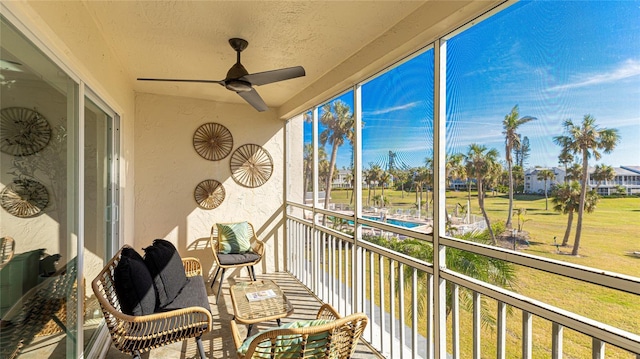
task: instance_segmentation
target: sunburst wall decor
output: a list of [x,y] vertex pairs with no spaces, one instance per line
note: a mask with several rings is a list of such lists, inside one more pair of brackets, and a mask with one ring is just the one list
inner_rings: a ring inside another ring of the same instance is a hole
[[221,160],[229,155],[233,147],[233,138],[229,130],[223,125],[216,123],[205,123],[196,130],[193,137],[193,145],[197,153],[202,157],[208,160],[213,161]]
[[253,188],[263,185],[270,177],[273,171],[273,161],[271,156],[265,149],[258,145],[254,144],[247,144],[237,148],[231,156],[230,167],[233,179],[239,184],[246,187]]
[[204,209],[213,209],[217,207],[224,201],[226,193],[224,188],[221,183],[215,180],[209,179],[201,182],[196,186],[194,193],[194,197],[199,206]]

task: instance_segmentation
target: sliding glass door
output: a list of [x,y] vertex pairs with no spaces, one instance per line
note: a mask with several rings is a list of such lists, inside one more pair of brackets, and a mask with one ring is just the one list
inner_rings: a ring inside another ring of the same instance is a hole
[[4,256],[0,268],[0,358],[53,358],[78,357],[89,352],[102,323],[102,316],[90,286],[91,281],[111,256],[118,241],[118,116],[107,106],[69,70],[46,54],[6,19],[1,17],[0,46],[0,239],[10,255]]

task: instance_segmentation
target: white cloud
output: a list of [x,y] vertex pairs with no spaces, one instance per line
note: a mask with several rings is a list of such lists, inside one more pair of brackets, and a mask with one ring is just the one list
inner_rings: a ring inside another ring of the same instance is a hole
[[368,115],[370,116],[384,114],[401,110],[412,108],[420,104],[420,101],[414,101],[416,102],[412,102],[402,105],[386,108],[381,109],[369,112],[366,112],[362,115]]
[[640,75],[640,61],[630,59],[620,64],[621,65],[609,72],[605,72],[596,74],[588,74],[582,76],[574,82],[549,88],[549,90],[560,90],[583,87],[605,83],[609,83]]

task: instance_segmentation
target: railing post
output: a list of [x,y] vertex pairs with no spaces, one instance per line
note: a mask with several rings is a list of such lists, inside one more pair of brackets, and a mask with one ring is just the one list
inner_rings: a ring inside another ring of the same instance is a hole
[[473,359],[481,359],[481,297],[480,293],[474,291],[473,294]]
[[552,359],[561,359],[563,355],[562,353],[563,349],[562,347],[563,343],[563,326],[559,324],[554,322],[552,326]]
[[523,311],[522,326],[522,355],[523,359],[532,359],[532,314],[526,311]]
[[506,359],[506,313],[507,311],[505,302],[498,301],[498,308],[497,312],[498,328],[497,357],[499,359]]
[[418,288],[418,273],[416,268],[413,268],[412,271],[412,325],[412,359],[416,359],[418,356],[418,342],[417,344],[418,336],[418,305],[417,307],[418,299],[418,294],[417,296]]
[[452,348],[453,352],[452,355],[454,359],[460,359],[460,319],[459,296],[459,286],[453,283],[452,288],[451,314],[452,322]]
[[592,342],[592,359],[604,359],[605,357],[605,343],[593,337]]

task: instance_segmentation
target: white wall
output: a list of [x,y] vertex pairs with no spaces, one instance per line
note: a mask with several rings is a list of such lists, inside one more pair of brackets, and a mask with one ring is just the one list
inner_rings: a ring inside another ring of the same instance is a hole
[[[135,248],[140,251],[156,238],[164,238],[175,244],[182,256],[194,256],[200,258],[205,270],[210,272],[213,260],[210,250],[207,246],[211,227],[216,222],[250,221],[255,227],[259,238],[267,243],[266,258],[257,270],[270,272],[283,269],[282,247],[283,189],[284,122],[276,118],[274,111],[258,112],[248,105],[240,104],[226,104],[202,100],[140,93],[136,95],[135,154],[136,170],[135,202],[136,207]],[[257,188],[246,188],[236,183],[230,175],[230,155],[220,161],[209,161],[199,156],[193,146],[193,134],[199,126],[209,122],[218,123],[228,128],[233,137],[233,151],[243,144],[257,144],[269,151],[274,163],[273,174],[265,184]],[[201,209],[194,200],[194,190],[197,184],[205,179],[213,179],[222,183],[227,195],[219,207],[209,210]]]

